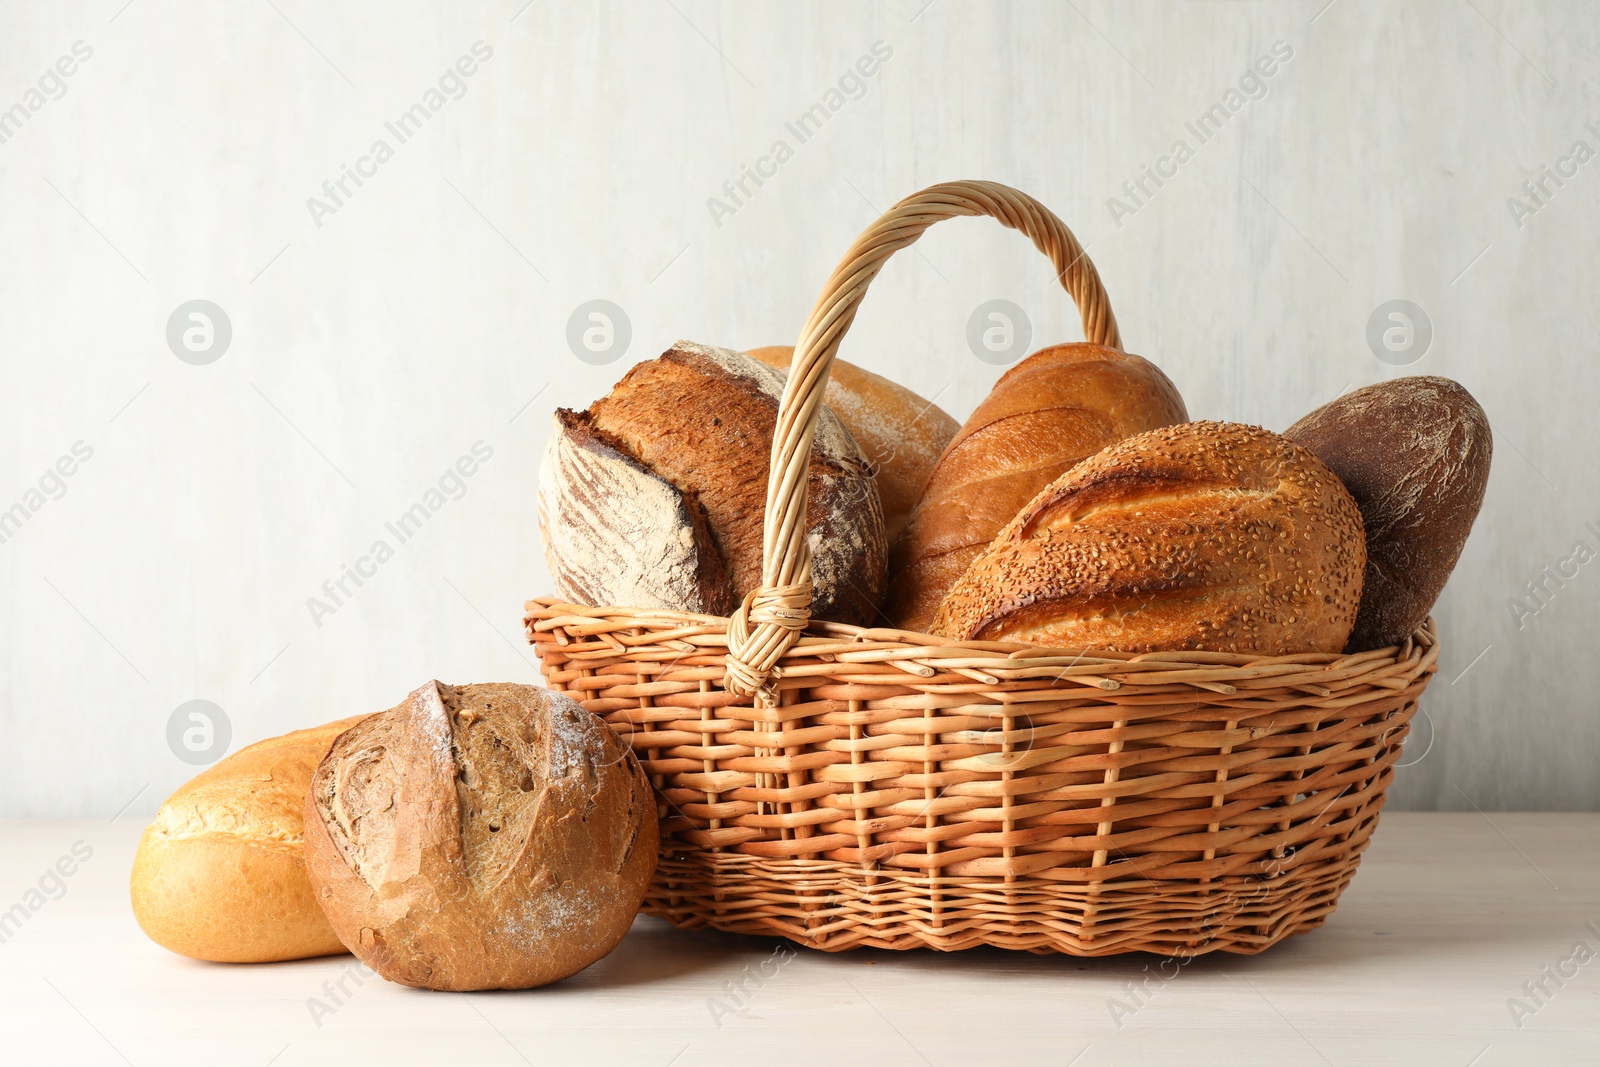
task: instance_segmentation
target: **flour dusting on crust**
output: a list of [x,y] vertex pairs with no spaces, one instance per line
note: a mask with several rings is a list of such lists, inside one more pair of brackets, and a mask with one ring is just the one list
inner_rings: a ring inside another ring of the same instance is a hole
[[[673,345],[673,350],[704,357],[714,362],[729,374],[751,381],[770,397],[776,407],[780,402],[787,378],[786,374],[752,357],[736,351],[680,340]],[[813,445],[825,456],[837,462],[853,460],[866,464],[866,458],[855,438],[834,411],[824,405],[819,416]]]
[[[813,584],[818,602],[812,614],[826,613],[835,591],[844,591],[863,571],[863,557],[878,557],[867,560],[866,573],[883,573],[887,555],[882,536],[882,510],[871,467],[859,443],[831,407],[823,406],[815,430],[808,501],[825,503],[823,510],[809,509],[807,543],[811,555]],[[709,359],[728,373],[754,383],[773,401],[775,417],[788,374],[741,352],[679,340],[672,350]]]
[[584,442],[558,415],[540,466],[537,495],[539,522],[549,569],[558,594],[571,602],[705,612],[698,579],[700,555],[682,492],[623,453],[590,440]]

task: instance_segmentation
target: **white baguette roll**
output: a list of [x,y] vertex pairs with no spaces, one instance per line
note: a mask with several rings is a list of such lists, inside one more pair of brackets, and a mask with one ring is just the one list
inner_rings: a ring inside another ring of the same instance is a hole
[[312,772],[339,735],[366,717],[358,716],[254,743],[200,773],[168,798],[144,833],[135,856],[130,885],[134,915],[142,929],[153,941],[182,956],[218,962],[270,962],[346,952],[314,897],[303,860],[303,813]]

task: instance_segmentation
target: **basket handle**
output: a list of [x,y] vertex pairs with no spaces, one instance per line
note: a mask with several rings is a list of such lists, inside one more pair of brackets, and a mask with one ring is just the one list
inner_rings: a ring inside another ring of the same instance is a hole
[[829,278],[797,342],[778,412],[771,450],[764,528],[762,585],[746,597],[729,622],[726,689],[733,694],[773,700],[769,679],[780,657],[796,642],[809,621],[811,600],[811,560],[806,538],[806,483],[814,433],[831,364],[870,283],[893,253],[912,244],[934,223],[952,217],[989,216],[1031,238],[1035,246],[1053,262],[1059,283],[1074,298],[1087,341],[1120,350],[1119,332],[1100,278],[1075,237],[1052,212],[1028,195],[1001,184],[984,181],[957,181],[933,185],[898,202],[857,238]]

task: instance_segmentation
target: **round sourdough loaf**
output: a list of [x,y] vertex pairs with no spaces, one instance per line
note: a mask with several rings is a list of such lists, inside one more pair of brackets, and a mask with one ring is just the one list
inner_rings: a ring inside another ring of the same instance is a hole
[[658,838],[656,809],[650,787],[632,754],[609,728],[570,698],[534,686],[507,684],[452,686],[430,681],[389,711],[372,716],[339,737],[312,777],[305,803],[307,865],[313,887],[339,939],[366,964],[390,980],[417,987],[452,990],[534,987],[572,975],[608,953],[628,931],[654,870]]
[[[889,379],[836,357],[830,370],[823,401],[849,429],[873,469],[882,505],[887,540],[892,544],[905,525],[922,492],[932,468],[959,429],[957,421],[929,400]],[[787,374],[794,353],[791,346],[773,346],[748,350],[747,354]]]
[[1157,366],[1140,357],[1092,344],[1064,344],[1037,351],[1005,373],[958,432],[929,475],[924,492],[890,553],[888,616],[899,628],[927,633],[942,600],[972,562],[1030,499],[1073,465],[1128,435],[1189,419],[1175,386]]
[[1355,619],[1365,558],[1360,513],[1339,479],[1309,450],[1262,428],[1215,422],[1195,422],[1144,432],[1106,448],[1055,481],[1025,506],[969,568],[942,604],[932,632],[957,639],[1015,640],[1065,648],[1101,648],[1125,651],[1194,650],[1275,654],[1341,651]]
[[[660,358],[633,367],[610,393],[583,412],[560,410],[541,466],[537,505],[547,562],[558,594],[579,603],[667,609],[725,615],[761,582],[764,513],[771,445],[785,375],[748,355],[679,341]],[[881,504],[871,468],[850,432],[832,411],[823,407],[814,439],[807,483],[807,537],[812,559],[813,618],[860,624],[872,622],[883,590],[887,548]]]
[[1308,414],[1284,433],[1311,450],[1341,478],[1361,510],[1366,532],[1367,558],[1361,604],[1347,650],[1355,653],[1401,643],[1422,624],[1443,589],[1460,556],[1483,500],[1492,457],[1492,431],[1481,407],[1466,389],[1451,379],[1413,375],[1357,389]]
[[193,958],[219,962],[271,962],[345,952],[314,897],[303,860],[303,802],[313,771],[336,737],[361,720],[359,716],[257,742],[229,756],[188,781],[166,800],[138,843],[130,881],[132,908],[138,924],[152,940],[173,952]]

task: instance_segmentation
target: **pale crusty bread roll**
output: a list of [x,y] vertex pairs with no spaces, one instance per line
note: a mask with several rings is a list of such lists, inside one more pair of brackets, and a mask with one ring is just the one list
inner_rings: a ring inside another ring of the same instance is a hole
[[1005,524],[1044,487],[1076,463],[1126,436],[1189,419],[1176,387],[1157,366],[1138,356],[1091,344],[1066,344],[1040,350],[1007,371],[962,427],[932,470],[921,498],[890,554],[888,616],[901,629],[926,632],[945,595]]
[[340,737],[317,769],[304,799],[309,877],[337,934],[362,961],[389,980],[435,990],[520,989],[546,984],[576,972],[608,953],[629,930],[657,863],[658,827],[654,794],[637,761],[613,731],[569,697],[534,686],[511,684],[452,686],[430,681],[391,710],[373,716]]
[[359,716],[261,741],[238,751],[197,775],[168,798],[142,836],[131,871],[131,899],[136,920],[151,940],[180,955],[217,962],[269,962],[345,952],[315,899],[305,871],[302,851],[304,798],[313,770],[337,736],[363,719]]
[[1031,501],[969,568],[942,604],[932,632],[957,639],[1013,640],[1064,648],[1100,648],[1134,652],[1189,650],[1267,654],[1342,651],[1349,636],[1360,600],[1365,551],[1360,511],[1339,478],[1310,450],[1262,428],[1215,422],[1194,422],[1149,431],[1120,441],[1074,467]]
[[1341,478],[1361,509],[1366,532],[1367,560],[1360,610],[1346,650],[1356,652],[1400,644],[1422,624],[1445,585],[1460,556],[1484,498],[1492,457],[1492,433],[1484,410],[1464,387],[1448,378],[1413,375],[1353,390],[1307,415],[1285,431],[1285,436],[1308,447]]
[[[583,412],[560,410],[541,466],[537,505],[546,558],[557,593],[577,603],[667,609],[725,615],[761,582],[764,510],[771,444],[785,376],[745,354],[680,341],[659,358],[633,367],[610,392]],[[816,430],[807,480],[807,531],[812,560],[813,618],[860,624],[873,620],[883,590],[887,551],[880,500],[871,470],[850,430],[824,405]]]
[[[823,400],[850,430],[874,470],[883,510],[886,535],[891,545],[903,529],[921,494],[934,465],[961,426],[956,420],[927,399],[889,379],[836,357],[830,370]],[[793,359],[792,346],[772,346],[747,350],[747,354],[786,373]]]

